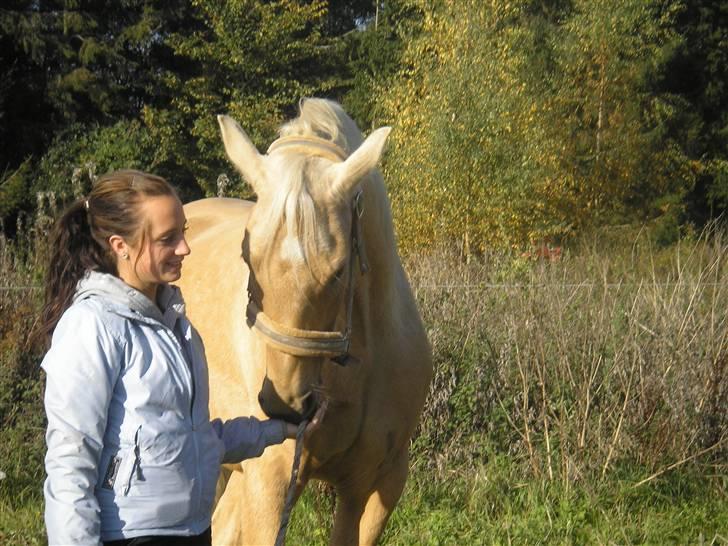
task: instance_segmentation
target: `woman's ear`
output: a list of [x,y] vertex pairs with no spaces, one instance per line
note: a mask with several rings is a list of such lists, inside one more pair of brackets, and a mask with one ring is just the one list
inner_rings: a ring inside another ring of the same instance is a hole
[[111,248],[112,252],[116,255],[119,260],[129,258],[130,250],[129,246],[126,242],[121,236],[117,235],[113,235],[109,238],[108,243]]

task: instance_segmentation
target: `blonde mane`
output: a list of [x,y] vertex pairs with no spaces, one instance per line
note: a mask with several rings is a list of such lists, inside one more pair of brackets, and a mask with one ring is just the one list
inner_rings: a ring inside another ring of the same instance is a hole
[[[265,227],[262,233],[265,240],[269,242],[273,240],[281,226],[285,225],[289,237],[300,246],[304,262],[310,266],[309,256],[314,255],[318,249],[331,243],[319,239],[316,205],[312,196],[310,185],[317,182],[316,177],[307,176],[311,169],[307,156],[287,154],[269,158],[275,171],[283,176],[275,181],[276,189],[267,208]],[[299,104],[299,116],[283,125],[279,130],[279,137],[316,137],[330,142],[342,149],[348,155],[362,143],[363,137],[353,121],[338,104],[324,99],[303,99]]]

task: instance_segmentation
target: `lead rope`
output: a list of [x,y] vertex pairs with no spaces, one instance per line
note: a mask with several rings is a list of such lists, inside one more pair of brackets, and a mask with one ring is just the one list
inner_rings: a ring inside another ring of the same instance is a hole
[[283,511],[281,516],[281,520],[277,536],[275,542],[275,546],[284,546],[286,534],[291,512],[294,504],[296,484],[300,467],[300,461],[303,445],[303,437],[308,421],[304,420],[299,425],[296,436],[296,442],[292,470]]

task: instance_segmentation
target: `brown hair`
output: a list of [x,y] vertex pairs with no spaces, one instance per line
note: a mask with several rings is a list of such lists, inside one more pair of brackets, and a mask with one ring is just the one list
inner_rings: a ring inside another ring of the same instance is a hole
[[50,252],[45,285],[45,302],[40,318],[37,336],[47,341],[64,311],[70,306],[78,281],[90,270],[118,275],[116,258],[109,244],[109,238],[113,235],[119,235],[132,245],[137,243],[143,230],[140,205],[145,197],[163,196],[167,195],[177,197],[176,191],[166,180],[158,176],[134,170],[120,170],[102,176],[97,180],[87,198],[75,201],[62,213],[55,225],[50,238]]

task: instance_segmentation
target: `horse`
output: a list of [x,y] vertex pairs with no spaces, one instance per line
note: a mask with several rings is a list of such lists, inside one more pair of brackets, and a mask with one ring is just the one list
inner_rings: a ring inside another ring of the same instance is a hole
[[[246,415],[302,423],[325,402],[327,409],[318,428],[306,438],[295,483],[295,499],[311,479],[331,484],[337,496],[330,545],[376,544],[403,491],[409,469],[409,443],[418,423],[432,375],[431,350],[414,297],[397,251],[390,205],[378,166],[390,128],[378,128],[365,139],[356,124],[338,103],[323,99],[302,99],[298,116],[281,126],[279,138],[261,155],[239,124],[229,116],[217,116],[227,157],[256,193],[256,202],[227,198],[202,199],[185,205],[190,252],[179,283],[185,297],[188,315],[198,329],[207,349],[211,416],[225,419]],[[274,544],[290,478],[295,441],[288,441],[268,448],[261,457],[223,467],[218,485],[218,498],[213,517],[214,544]]]

